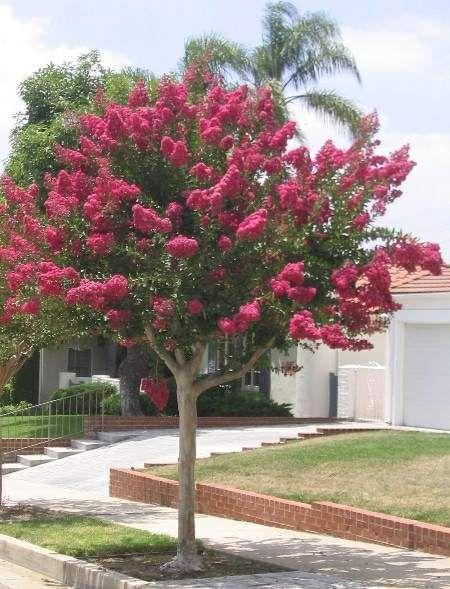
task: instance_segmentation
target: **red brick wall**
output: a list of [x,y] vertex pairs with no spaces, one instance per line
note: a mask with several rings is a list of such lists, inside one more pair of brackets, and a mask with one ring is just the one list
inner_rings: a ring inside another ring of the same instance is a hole
[[[103,421],[101,416],[91,416],[84,419],[85,434],[90,435],[95,431],[100,429],[103,424],[103,429],[109,431],[120,430],[163,428],[178,428],[178,416],[141,417],[104,416]],[[329,422],[334,420],[327,418],[305,418],[283,417],[198,417],[198,424],[199,428],[222,427],[257,426],[293,424],[302,424],[310,422]]]
[[17,454],[40,454],[44,453],[44,448],[50,446],[70,446],[71,438],[62,438],[48,441],[46,438],[3,438],[0,441],[0,447],[2,448],[4,456],[4,461],[14,461]]
[[[442,555],[450,556],[450,528],[415,521],[328,502],[318,502],[307,504],[211,484],[197,483],[196,512],[296,530],[324,533],[353,540],[370,541]],[[110,477],[110,496],[173,507],[177,506],[178,482],[132,470],[112,469]]]

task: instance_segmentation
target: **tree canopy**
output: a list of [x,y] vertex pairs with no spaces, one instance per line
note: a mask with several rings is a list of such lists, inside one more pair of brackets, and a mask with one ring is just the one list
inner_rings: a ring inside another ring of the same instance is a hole
[[[269,87],[228,89],[216,76],[194,65],[188,68],[182,80],[165,77],[156,85],[138,81],[125,104],[112,101],[103,93],[97,92],[90,112],[78,117],[76,147],[56,147],[62,169],[46,175],[44,211],[38,210],[38,188],[20,189],[8,178],[3,183],[6,206],[15,207],[23,222],[13,227],[0,246],[0,270],[5,276],[9,295],[0,313],[6,327],[21,314],[54,316],[46,300],[88,315],[91,333],[113,333],[124,346],[144,345],[158,355],[175,377],[180,418],[180,516],[178,565],[187,569],[198,566],[194,530],[194,482],[196,399],[206,389],[244,376],[271,347],[284,348],[297,342],[314,349],[321,341],[333,348],[356,350],[370,347],[368,335],[383,328],[397,305],[390,293],[390,265],[397,265],[413,271],[418,266],[439,274],[442,261],[437,247],[376,225],[390,204],[401,195],[399,187],[414,165],[405,146],[386,156],[378,153],[377,122],[373,115],[363,119],[355,142],[347,149],[339,149],[329,140],[313,158],[304,145],[290,150],[286,146],[297,130],[295,122],[278,123]],[[199,373],[206,346],[212,342],[222,348],[224,361],[214,374]],[[150,392],[160,404],[164,382],[159,378],[150,383]]]

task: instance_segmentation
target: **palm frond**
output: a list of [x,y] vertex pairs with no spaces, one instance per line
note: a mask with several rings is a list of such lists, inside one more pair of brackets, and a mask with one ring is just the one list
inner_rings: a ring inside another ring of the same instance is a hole
[[266,49],[267,58],[264,64],[266,68],[264,72],[266,79],[271,78],[281,80],[284,72],[284,61],[282,56],[282,52],[291,28],[296,19],[299,17],[297,9],[293,3],[283,0],[275,2],[269,2],[266,6],[265,12],[262,20],[263,32],[262,38],[263,42],[261,48]]
[[320,43],[318,47],[312,47],[305,51],[303,56],[303,60],[292,59],[291,66],[291,73],[284,84],[284,88],[292,84],[296,89],[310,82],[315,82],[322,76],[344,72],[352,74],[358,82],[361,82],[361,77],[354,58],[350,51],[341,42],[331,42],[325,41]]
[[225,39],[219,35],[213,33],[188,39],[185,44],[185,51],[181,66],[184,69],[193,62],[207,55],[209,64],[214,72],[224,75],[227,74],[235,74],[240,77],[245,79],[248,75],[250,66],[248,51],[243,45]]
[[334,91],[314,89],[303,94],[289,97],[286,101],[287,104],[299,100],[303,102],[308,108],[316,113],[320,114],[325,118],[349,131],[352,136],[357,135],[359,128],[362,112],[354,102],[339,95]]

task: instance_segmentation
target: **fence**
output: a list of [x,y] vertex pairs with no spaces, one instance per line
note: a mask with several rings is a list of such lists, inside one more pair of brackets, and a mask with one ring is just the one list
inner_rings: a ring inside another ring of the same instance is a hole
[[95,417],[96,429],[102,431],[104,427],[104,399],[105,395],[103,391],[88,391],[53,400],[23,409],[1,414],[0,419],[0,439],[5,441],[23,439],[24,444],[16,443],[14,448],[9,449],[7,444],[2,443],[4,458],[11,454],[16,454],[18,445],[21,451],[28,449],[32,452],[35,447],[41,447],[49,444],[54,445],[56,440],[64,440],[84,434],[85,425],[84,421]]

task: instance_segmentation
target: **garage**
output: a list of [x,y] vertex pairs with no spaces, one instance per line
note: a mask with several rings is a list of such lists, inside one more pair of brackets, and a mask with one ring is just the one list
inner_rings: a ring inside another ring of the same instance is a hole
[[403,424],[410,426],[443,429],[450,429],[450,324],[422,324],[406,323],[405,328],[404,343],[405,347],[404,358],[404,398],[403,407],[404,411]]
[[388,349],[388,383],[387,396],[391,400],[390,414],[385,417],[391,424],[445,430],[450,431],[450,265],[444,265],[441,274],[434,275],[422,270],[413,273],[397,270],[392,273],[391,291],[396,301],[403,307],[395,313],[389,328]]

